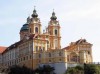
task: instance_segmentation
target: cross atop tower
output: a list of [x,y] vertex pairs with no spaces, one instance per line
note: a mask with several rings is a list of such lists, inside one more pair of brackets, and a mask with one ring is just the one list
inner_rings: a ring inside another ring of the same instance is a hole
[[53,11],[54,13],[54,8]]
[[36,7],[37,6],[34,6],[34,11]]

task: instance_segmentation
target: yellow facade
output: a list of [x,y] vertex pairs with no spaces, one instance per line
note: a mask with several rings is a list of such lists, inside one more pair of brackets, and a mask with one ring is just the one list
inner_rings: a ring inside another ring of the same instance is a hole
[[[3,53],[3,57],[6,57],[9,58],[9,52],[12,56],[10,59],[7,59],[5,58],[3,64],[4,65],[8,66],[15,65],[23,66],[24,65],[30,68],[36,69],[35,68],[39,67],[39,65],[44,64],[57,63],[61,62],[66,63],[91,63],[93,59],[92,58],[92,44],[88,43],[85,39],[79,39],[79,40],[75,42],[70,42],[72,43],[68,46],[64,48],[61,48],[61,42],[60,25],[58,20],[57,22],[57,17],[56,17],[54,12],[53,12],[49,23],[45,31],[44,29],[42,34],[41,27],[42,26],[39,18],[38,17],[38,13],[37,15],[35,8],[33,12],[31,19],[30,17],[28,17],[27,22],[28,23],[24,24],[20,31],[20,41],[15,43],[8,47],[6,51],[4,52]],[[6,56],[7,54],[8,56]]]

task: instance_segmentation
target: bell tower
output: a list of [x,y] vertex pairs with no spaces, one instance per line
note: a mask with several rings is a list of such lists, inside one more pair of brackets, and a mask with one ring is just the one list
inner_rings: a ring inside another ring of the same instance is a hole
[[59,21],[57,21],[57,16],[56,18],[55,13],[54,10],[50,19],[50,21],[48,25],[48,32],[50,36],[50,40],[49,38],[50,42],[50,48],[53,49],[60,49],[61,47],[60,41],[61,41],[60,28]]
[[29,24],[29,34],[41,34],[41,23],[39,17],[38,19],[38,15],[34,7],[33,14],[30,16],[32,16],[31,20]]

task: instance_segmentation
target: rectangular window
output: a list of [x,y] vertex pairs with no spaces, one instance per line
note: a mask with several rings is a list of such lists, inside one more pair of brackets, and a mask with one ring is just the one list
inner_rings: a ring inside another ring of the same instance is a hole
[[45,50],[45,47],[43,47],[43,50]]
[[30,29],[30,34],[31,32],[31,27]]
[[41,63],[41,60],[39,60],[39,63]]
[[51,53],[49,53],[49,57],[51,57]]
[[25,57],[23,57],[23,61],[25,61]]
[[39,58],[41,58],[41,54],[39,54]]
[[59,56],[63,55],[61,54],[63,53],[59,52]]
[[26,60],[28,60],[28,56],[26,56]]
[[30,60],[32,58],[31,54],[30,56]]
[[16,59],[15,61],[15,66],[16,64]]
[[38,51],[38,46],[36,46],[36,51]]
[[19,61],[20,63],[20,58]]
[[60,63],[62,60],[63,59],[59,59]]
[[69,55],[67,55],[67,60],[69,63]]
[[21,60],[22,62],[22,57]]
[[50,58],[49,60],[49,64],[51,62]]
[[16,62],[17,64],[18,62],[18,58]]
[[42,49],[40,45],[39,47],[39,51],[42,51]]

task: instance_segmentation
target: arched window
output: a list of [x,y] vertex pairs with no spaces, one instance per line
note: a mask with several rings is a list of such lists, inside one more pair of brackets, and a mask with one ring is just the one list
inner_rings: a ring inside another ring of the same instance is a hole
[[73,62],[78,62],[79,59],[77,54],[75,52],[71,52],[73,53],[70,53],[70,61]]
[[55,35],[57,35],[57,30],[55,30]]
[[35,33],[38,33],[38,29],[39,28],[35,27]]

